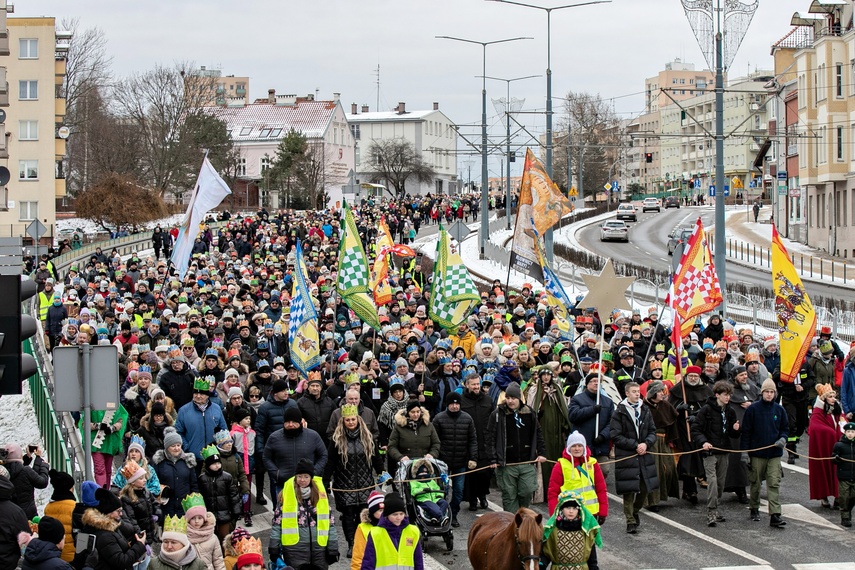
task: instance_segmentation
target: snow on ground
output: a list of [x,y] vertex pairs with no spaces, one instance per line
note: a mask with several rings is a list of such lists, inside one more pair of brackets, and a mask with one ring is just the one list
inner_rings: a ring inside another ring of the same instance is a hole
[[[89,236],[93,236],[99,233],[104,233],[104,228],[94,221],[83,218],[69,218],[56,220],[57,232],[82,230],[85,235]],[[165,228],[178,225],[183,221],[184,215],[183,213],[145,223],[142,225],[148,229],[154,229],[158,224]]]

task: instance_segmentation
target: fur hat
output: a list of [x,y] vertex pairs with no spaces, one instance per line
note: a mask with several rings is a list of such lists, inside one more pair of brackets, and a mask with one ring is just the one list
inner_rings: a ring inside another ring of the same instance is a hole
[[666,391],[666,386],[663,381],[656,380],[650,382],[647,387],[647,393],[646,398],[651,399],[658,393]]
[[775,383],[771,378],[766,378],[768,379],[764,380],[761,386],[761,393],[769,390],[774,391],[777,395],[777,389]]
[[505,390],[505,397],[512,397],[520,400],[522,396],[520,386],[516,381],[511,381],[513,382],[509,383]]

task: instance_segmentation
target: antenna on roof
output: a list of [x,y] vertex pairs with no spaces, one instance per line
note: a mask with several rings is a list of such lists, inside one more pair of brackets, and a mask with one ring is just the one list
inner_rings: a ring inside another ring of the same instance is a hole
[[375,109],[378,111],[380,110],[380,106],[379,102],[380,96],[380,66],[378,62],[376,69],[374,73],[376,77],[376,105]]

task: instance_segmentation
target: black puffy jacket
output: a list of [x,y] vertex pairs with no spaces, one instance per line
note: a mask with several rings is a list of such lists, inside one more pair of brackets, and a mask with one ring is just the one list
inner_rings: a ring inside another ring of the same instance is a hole
[[25,551],[23,562],[21,566],[21,570],[68,570],[69,564],[60,558],[62,553],[58,548],[56,544],[38,539],[34,537],[28,544]]
[[[736,413],[729,405],[724,406],[725,420],[724,430],[722,423],[722,408],[718,406],[715,396],[712,396],[696,415],[691,425],[691,436],[694,443],[700,447],[705,443],[710,442],[715,448],[727,450],[732,449],[731,438],[738,438],[740,433],[732,428],[737,420]],[[716,455],[726,453],[723,451],[711,450],[707,453]]]
[[303,417],[306,422],[307,427],[315,431],[321,436],[326,446],[329,443],[326,434],[330,419],[336,406],[332,399],[325,394],[321,394],[317,399],[308,394],[306,394],[297,401],[298,406],[302,412]]
[[152,519],[152,516],[157,516],[160,520],[162,517],[161,507],[155,501],[153,497],[146,488],[134,490],[136,497],[136,502],[132,502],[130,497],[126,495],[120,497],[123,511],[125,518],[135,526],[135,533],[146,532],[146,540],[147,544],[151,544],[155,537],[155,523]]
[[270,393],[266,401],[260,406],[255,424],[256,436],[256,450],[263,451],[267,440],[273,432],[282,428],[284,421],[284,413],[287,408],[293,407],[297,408],[297,402],[289,397],[287,400],[281,401],[275,400],[273,393]]
[[207,510],[213,514],[218,524],[229,523],[241,515],[242,506],[238,484],[230,474],[221,470],[214,472],[204,468],[198,479],[199,492],[203,496]]
[[834,461],[837,466],[837,476],[839,481],[846,481],[850,482],[855,481],[855,440],[849,440],[845,435],[833,446],[832,455]]
[[27,517],[22,509],[14,502],[14,488],[11,482],[0,476],[0,568],[15,568],[21,556],[21,552],[17,540],[18,533],[30,531]]
[[486,433],[487,427],[491,413],[495,409],[495,405],[489,395],[483,392],[476,395],[464,390],[461,406],[461,410],[469,414],[472,418],[474,422],[476,432],[478,449],[477,460],[480,468],[487,464],[486,441]]
[[613,442],[616,461],[614,468],[617,494],[636,493],[640,492],[640,479],[644,479],[648,493],[657,490],[659,486],[658,474],[654,458],[650,453],[630,459],[622,459],[636,455],[637,444],[646,443],[648,451],[652,449],[656,437],[655,426],[650,410],[642,405],[640,411],[640,422],[636,433],[635,420],[622,401],[616,408],[611,418],[610,429],[611,437]]
[[162,487],[167,486],[172,490],[172,499],[163,507],[163,514],[180,516],[184,514],[181,502],[188,494],[198,491],[198,483],[195,469],[196,463],[195,456],[191,453],[182,453],[182,457],[176,461],[167,458],[165,450],[159,450],[153,456],[151,461]]
[[[83,527],[80,532],[95,535],[95,548],[98,552],[99,562],[94,570],[131,570],[133,566],[146,552],[146,546],[133,538],[133,529],[125,523],[117,521],[93,508],[88,508],[82,517]],[[79,558],[85,559],[85,551],[76,555],[75,560]]]
[[455,414],[446,410],[436,415],[432,422],[441,442],[439,459],[447,464],[451,472],[466,468],[469,461],[478,461],[478,440],[473,419],[468,413],[460,411]]
[[47,488],[49,481],[49,473],[50,467],[41,457],[37,456],[31,466],[25,466],[22,462],[12,461],[5,464],[9,474],[9,479],[14,487],[14,500],[24,511],[28,519],[32,519],[38,515],[34,497],[34,490]]
[[158,385],[164,392],[169,397],[173,400],[176,411],[186,404],[192,401],[193,389],[195,374],[186,363],[183,363],[182,371],[176,373],[169,364],[167,370],[162,374],[158,380]]

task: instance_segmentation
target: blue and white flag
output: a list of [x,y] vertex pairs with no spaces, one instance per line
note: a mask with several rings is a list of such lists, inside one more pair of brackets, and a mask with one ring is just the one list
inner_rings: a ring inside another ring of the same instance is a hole
[[295,273],[290,309],[289,331],[290,351],[291,362],[301,373],[304,379],[310,370],[320,363],[318,316],[307,286],[305,276],[306,268],[301,243],[298,239],[296,246]]
[[179,279],[183,280],[187,270],[195,239],[200,231],[200,227],[207,213],[218,206],[226,196],[231,194],[229,187],[212,166],[206,155],[202,164],[193,193],[186,212],[184,220],[179,228],[179,232],[171,259],[178,273]]

